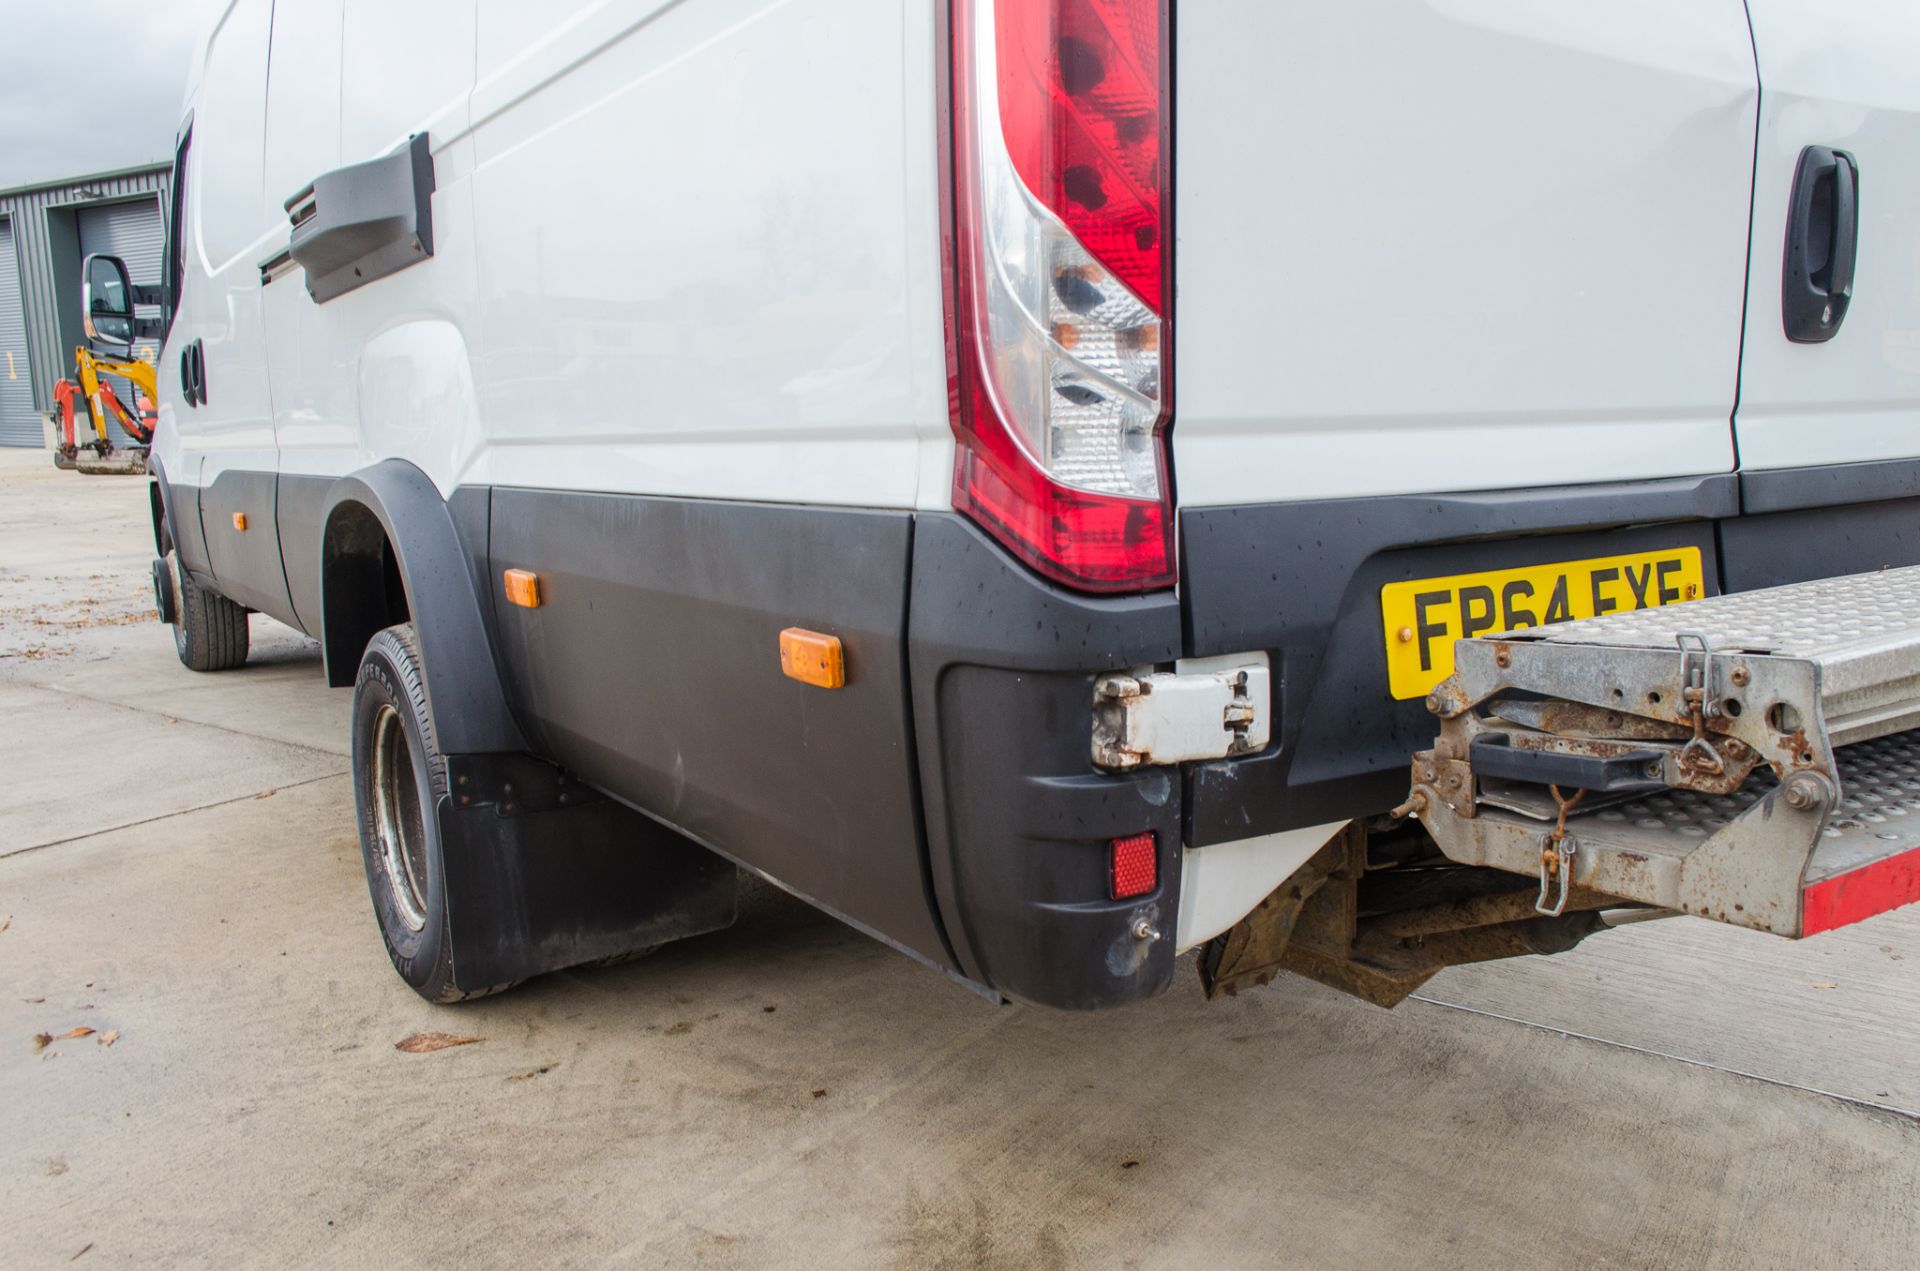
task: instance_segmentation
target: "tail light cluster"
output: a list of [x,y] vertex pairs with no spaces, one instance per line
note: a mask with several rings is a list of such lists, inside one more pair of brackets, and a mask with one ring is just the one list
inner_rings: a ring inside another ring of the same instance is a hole
[[952,0],[953,161],[952,358],[954,371],[955,505],[1042,574],[1075,588],[1099,592],[1142,591],[1174,583],[1170,474],[1167,454],[1170,243],[1167,0]]

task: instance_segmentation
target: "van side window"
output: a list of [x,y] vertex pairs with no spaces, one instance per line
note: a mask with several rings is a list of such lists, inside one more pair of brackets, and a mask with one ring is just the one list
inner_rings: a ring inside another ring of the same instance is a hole
[[191,125],[182,133],[175,155],[169,185],[170,193],[162,283],[166,298],[162,314],[161,343],[164,345],[182,301],[182,290],[185,273],[185,224],[184,208],[187,197],[187,168],[192,136]]
[[208,56],[202,98],[195,125],[198,147],[195,217],[202,252],[210,269],[218,273],[243,254],[270,226],[261,213],[264,158],[264,118],[271,0],[237,0],[215,33]]

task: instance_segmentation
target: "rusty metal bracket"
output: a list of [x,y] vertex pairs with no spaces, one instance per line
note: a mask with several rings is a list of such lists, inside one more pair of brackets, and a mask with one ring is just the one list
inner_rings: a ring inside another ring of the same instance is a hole
[[1236,995],[1240,989],[1268,984],[1280,970],[1300,918],[1310,901],[1331,880],[1345,872],[1364,867],[1364,830],[1350,824],[1319,850],[1312,858],[1236,925],[1202,949],[1197,964],[1207,999]]

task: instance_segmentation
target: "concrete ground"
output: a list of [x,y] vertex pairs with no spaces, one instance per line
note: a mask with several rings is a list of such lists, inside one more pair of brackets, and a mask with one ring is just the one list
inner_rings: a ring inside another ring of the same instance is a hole
[[[454,1009],[423,1004],[389,970],[365,894],[345,769],[348,692],[323,687],[315,645],[258,616],[251,663],[224,676],[187,673],[149,613],[144,481],[55,473],[41,455],[0,453],[0,1265],[587,1265],[1015,1267],[1361,1266],[1912,1267],[1920,1254],[1920,909],[1798,944],[1687,919],[1628,927],[1557,958],[1452,970],[1391,1014],[1298,980],[1209,1005],[1192,978],[1145,1007],[1088,1018],[993,1006],[780,893],[756,892],[737,926],[624,967],[551,976],[501,997]],[[420,1055],[394,1049],[417,1029],[476,1035],[480,1042]]]

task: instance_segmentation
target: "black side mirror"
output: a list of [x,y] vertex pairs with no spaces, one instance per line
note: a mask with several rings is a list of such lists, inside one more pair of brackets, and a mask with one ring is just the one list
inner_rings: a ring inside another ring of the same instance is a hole
[[90,340],[129,349],[135,340],[134,293],[125,264],[119,257],[92,253],[86,257],[83,266],[82,310],[85,332]]

